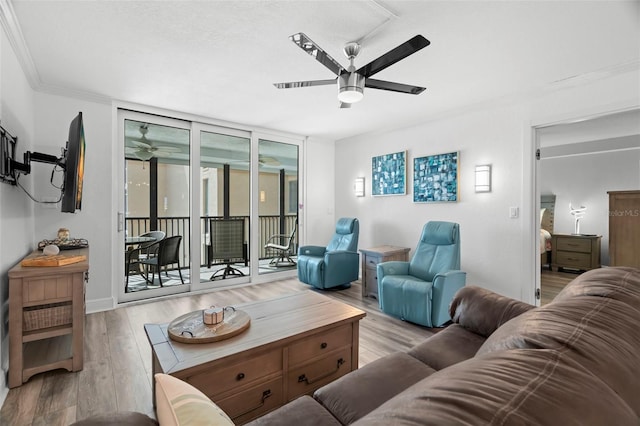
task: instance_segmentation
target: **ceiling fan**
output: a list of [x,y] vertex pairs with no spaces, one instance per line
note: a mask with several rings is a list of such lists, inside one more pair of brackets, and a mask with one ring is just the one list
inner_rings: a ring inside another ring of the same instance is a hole
[[141,125],[139,129],[141,136],[139,139],[130,139],[130,144],[135,146],[133,147],[126,147],[126,151],[128,154],[132,154],[139,159],[143,161],[147,161],[154,157],[170,157],[173,153],[180,152],[180,149],[176,147],[166,146],[155,146],[151,140],[147,139],[146,135],[149,131],[147,123]]
[[[259,154],[259,158],[258,163],[260,167],[266,167],[277,168],[282,165],[280,161],[276,158],[268,155]],[[222,163],[233,164],[244,164],[248,165],[250,160],[227,160]]]
[[273,84],[279,89],[329,85],[338,82],[339,93],[338,98],[341,108],[349,108],[351,104],[360,101],[363,97],[364,87],[416,95],[422,93],[426,88],[421,87],[374,79],[370,77],[429,45],[429,41],[421,35],[417,35],[362,67],[356,70],[354,61],[361,49],[360,43],[354,42],[347,43],[343,50],[350,63],[347,69],[343,67],[303,33],[298,33],[288,37],[298,46],[335,74],[337,78],[332,79],[278,83]]

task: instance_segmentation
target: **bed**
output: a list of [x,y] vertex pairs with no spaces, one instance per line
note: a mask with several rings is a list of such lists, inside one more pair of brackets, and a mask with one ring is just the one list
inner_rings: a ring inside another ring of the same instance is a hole
[[543,266],[547,265],[550,270],[551,268],[551,253],[552,249],[551,244],[551,237],[553,233],[555,202],[556,196],[553,194],[549,194],[545,195],[541,195],[540,208],[541,208],[540,215],[540,245],[539,250],[541,258],[539,263]]

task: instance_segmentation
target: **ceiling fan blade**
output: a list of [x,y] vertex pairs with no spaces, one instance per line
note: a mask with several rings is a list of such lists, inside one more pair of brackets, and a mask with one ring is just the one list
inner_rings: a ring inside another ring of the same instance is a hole
[[293,42],[327,68],[332,71],[335,75],[339,75],[344,69],[341,65],[310,39],[303,33],[298,33],[289,37]]
[[145,142],[138,140],[131,140],[131,144],[138,147],[142,148],[149,149],[152,147],[151,145]]
[[161,158],[165,158],[173,156],[171,152],[163,151],[157,150],[159,151],[153,151],[153,156]]
[[316,86],[335,84],[337,80],[337,78],[333,79],[325,80],[303,81],[294,82],[278,83],[274,83],[274,86],[279,89],[307,87]]
[[176,147],[170,146],[154,146],[153,149],[155,150],[159,150],[167,152],[180,152],[181,150],[181,149]]
[[411,94],[417,95],[423,92],[426,88],[417,86],[413,86],[409,85],[386,81],[373,79],[366,79],[365,83],[365,87],[396,92]]
[[357,72],[367,78],[379,72],[425,47],[431,43],[421,35],[416,35],[416,36],[400,45],[357,70]]
[[350,103],[340,102],[340,106],[339,107],[340,109],[351,108],[351,104]]

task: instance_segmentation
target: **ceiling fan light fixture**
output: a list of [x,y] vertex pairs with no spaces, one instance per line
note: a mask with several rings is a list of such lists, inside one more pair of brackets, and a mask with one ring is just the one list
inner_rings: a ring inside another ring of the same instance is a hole
[[338,101],[349,104],[358,102],[362,100],[364,95],[364,90],[365,78],[361,75],[355,72],[345,73],[339,76],[339,88]]
[[134,154],[137,158],[143,161],[147,161],[151,159],[153,157],[153,153],[151,151],[145,150],[139,150],[134,153]]

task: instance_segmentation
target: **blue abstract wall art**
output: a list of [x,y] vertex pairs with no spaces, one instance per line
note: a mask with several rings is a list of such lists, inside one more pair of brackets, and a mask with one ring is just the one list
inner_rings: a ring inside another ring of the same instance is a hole
[[403,151],[395,153],[372,157],[372,196],[390,195],[404,195],[406,192],[406,151]]
[[413,202],[458,202],[458,189],[459,153],[457,152],[414,158],[413,185]]

